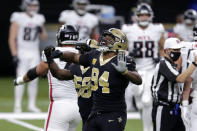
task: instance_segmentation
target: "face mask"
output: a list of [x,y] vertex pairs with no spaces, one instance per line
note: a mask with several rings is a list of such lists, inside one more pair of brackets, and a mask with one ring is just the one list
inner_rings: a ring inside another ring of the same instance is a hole
[[148,26],[149,22],[150,21],[141,21],[140,20],[139,25],[144,26],[142,27]]
[[173,61],[177,61],[179,58],[181,54],[180,52],[170,52],[170,57]]
[[35,11],[29,11],[29,14],[33,16],[38,13]]

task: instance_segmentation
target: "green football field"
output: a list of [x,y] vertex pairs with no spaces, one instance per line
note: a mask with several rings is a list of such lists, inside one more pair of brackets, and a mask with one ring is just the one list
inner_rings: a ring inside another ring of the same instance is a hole
[[[9,113],[13,112],[14,96],[14,90],[13,83],[14,77],[0,77],[0,113]],[[19,120],[19,124],[17,119],[13,121],[17,121],[16,123],[9,121],[11,120],[5,119],[1,119],[0,117],[0,131],[35,131],[35,129],[29,128],[25,126],[22,126],[23,125],[31,125],[35,127],[42,128],[44,127],[44,120]],[[37,99],[37,106],[42,109],[42,112],[47,112],[48,108],[49,101],[48,94],[48,87],[47,78],[40,78],[39,81],[39,89]],[[142,124],[141,120],[134,120],[129,119],[127,122],[125,131],[142,131]],[[23,98],[23,104],[22,102],[23,108],[23,112],[27,112],[27,91],[25,90]],[[77,129],[77,131],[80,131],[81,129],[81,124],[80,124]],[[21,125],[20,123],[22,123],[22,125]]]

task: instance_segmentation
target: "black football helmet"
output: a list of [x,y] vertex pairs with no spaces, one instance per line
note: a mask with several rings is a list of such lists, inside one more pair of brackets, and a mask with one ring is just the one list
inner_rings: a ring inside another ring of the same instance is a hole
[[89,0],[73,0],[72,4],[73,6],[73,7],[78,14],[82,16],[86,14],[85,13],[87,12],[87,7],[89,3]]
[[194,24],[193,31],[193,40],[196,41],[197,41],[197,23],[195,26]]
[[185,11],[184,14],[184,23],[189,25],[193,25],[196,21],[197,17],[197,12],[193,9],[189,9]]
[[[22,0],[22,3],[20,7],[22,11],[26,11],[33,15],[34,14],[38,12],[40,8],[40,4],[38,0]],[[35,5],[37,7],[33,10],[28,7],[32,5]]]
[[65,44],[69,45],[76,44],[78,40],[79,36],[78,30],[76,26],[72,25],[68,25],[64,24],[66,25],[62,25],[58,31],[56,35],[57,42],[58,46],[64,45]]
[[[153,16],[153,12],[151,6],[145,3],[142,3],[138,5],[135,13],[136,19],[139,25],[143,26],[147,26],[151,21],[152,23]],[[140,15],[142,15],[145,14],[149,15],[149,19],[148,19],[144,21],[143,19],[143,21],[139,20]]]

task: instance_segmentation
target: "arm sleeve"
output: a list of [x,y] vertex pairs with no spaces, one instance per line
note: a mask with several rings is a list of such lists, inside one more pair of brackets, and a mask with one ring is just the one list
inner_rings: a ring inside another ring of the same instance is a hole
[[44,18],[44,15],[40,15],[41,26],[42,25],[46,22],[45,16]]
[[79,64],[85,66],[83,67],[87,67],[91,65],[92,57],[93,56],[95,56],[95,53],[93,53],[97,51],[93,50],[85,54],[80,55],[79,62]]
[[168,80],[173,82],[177,80],[176,79],[179,74],[179,72],[173,68],[169,62],[161,61],[160,66],[159,72],[168,79]]
[[10,18],[10,22],[12,23],[13,22],[17,22],[19,25],[20,21],[19,23],[20,19],[20,16],[18,12],[14,12],[14,14],[13,12]]
[[76,73],[76,68],[75,64],[71,64],[69,67],[69,69],[72,75],[75,75]]
[[59,17],[58,21],[61,22],[65,23],[66,19],[67,21],[67,16],[69,13],[69,11],[65,11],[67,10],[63,11],[62,11]]

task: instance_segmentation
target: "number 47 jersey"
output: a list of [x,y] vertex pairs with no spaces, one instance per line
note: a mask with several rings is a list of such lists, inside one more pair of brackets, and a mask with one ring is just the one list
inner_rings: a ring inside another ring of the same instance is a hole
[[40,26],[41,26],[45,23],[45,19],[43,15],[39,14],[35,14],[35,15],[31,17],[26,14],[28,13],[22,12],[15,12],[11,15],[10,20],[10,22],[13,23],[13,22],[17,23],[18,27],[17,40],[17,45],[18,55],[21,56],[25,54],[32,55],[34,56],[36,52],[37,53],[40,54],[39,49],[39,31],[37,27]]
[[162,24],[154,24],[150,23],[148,27],[146,29],[142,29],[137,25],[139,24],[135,23],[131,25],[123,25],[122,27],[122,31],[127,35],[129,43],[129,52],[135,52],[136,64],[136,69],[139,70],[146,70],[153,69],[155,66],[153,59],[153,58],[157,58],[159,54],[159,41],[161,37],[164,32],[164,28]]

